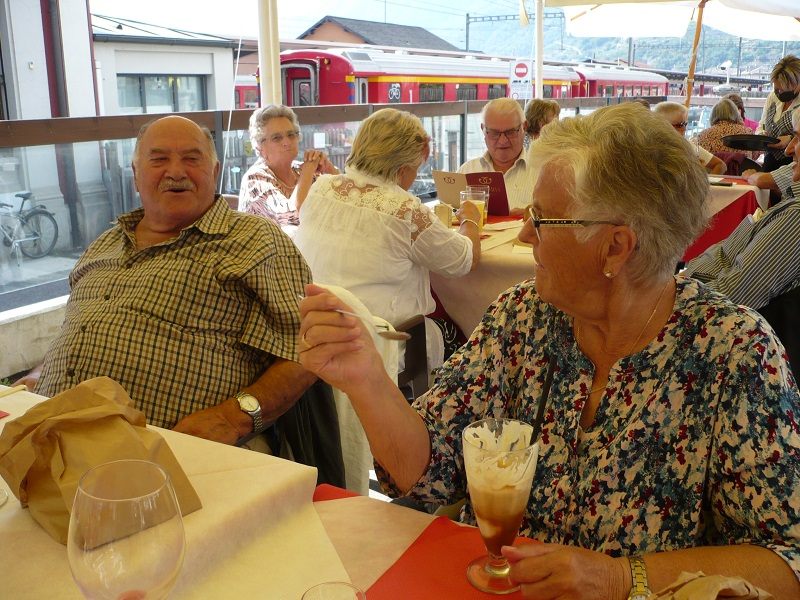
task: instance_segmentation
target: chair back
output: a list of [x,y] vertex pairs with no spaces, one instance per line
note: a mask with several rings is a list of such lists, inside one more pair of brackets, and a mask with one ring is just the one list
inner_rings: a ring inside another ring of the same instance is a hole
[[791,290],[772,299],[766,306],[757,310],[770,324],[782,342],[786,350],[792,370],[796,377],[800,376],[800,286]]
[[402,331],[410,334],[412,338],[405,343],[403,367],[398,373],[397,382],[400,389],[411,388],[411,398],[415,399],[428,390],[429,386],[425,320],[422,315],[417,315],[396,326],[397,331]]
[[717,152],[713,154],[722,160],[727,165],[726,175],[736,176],[740,176],[744,171],[749,169],[760,170],[761,166],[757,163],[749,158],[744,153],[738,152]]

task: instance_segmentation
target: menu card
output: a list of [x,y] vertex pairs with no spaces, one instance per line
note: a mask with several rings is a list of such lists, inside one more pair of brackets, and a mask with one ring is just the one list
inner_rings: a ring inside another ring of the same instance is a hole
[[460,207],[460,192],[466,190],[467,185],[488,185],[490,189],[490,194],[487,207],[489,215],[505,216],[509,214],[508,200],[503,175],[499,172],[489,172],[463,173],[433,170],[432,174],[436,187],[437,195],[440,200],[457,208]]

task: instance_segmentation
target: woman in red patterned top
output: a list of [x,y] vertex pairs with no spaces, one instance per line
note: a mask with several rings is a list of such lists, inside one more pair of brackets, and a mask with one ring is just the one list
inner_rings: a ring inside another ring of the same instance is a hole
[[729,135],[753,134],[753,130],[742,123],[742,118],[735,104],[730,99],[722,99],[713,107],[710,120],[711,126],[700,133],[697,138],[698,144],[703,148],[712,153],[722,152],[741,153],[754,161],[760,156],[761,152],[751,151],[743,152],[727,146],[723,143],[722,138]]
[[305,151],[302,163],[296,160],[299,151],[300,129],[296,114],[288,107],[281,105],[269,105],[255,110],[250,118],[249,131],[251,142],[259,158],[247,171],[241,184],[238,210],[272,219],[282,226],[298,224],[298,211],[317,175],[321,173],[335,174],[339,172],[322,151],[311,149]]

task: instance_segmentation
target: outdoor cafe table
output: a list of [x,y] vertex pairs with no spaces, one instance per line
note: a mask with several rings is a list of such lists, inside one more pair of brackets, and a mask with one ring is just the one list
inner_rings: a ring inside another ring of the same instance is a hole
[[[514,246],[514,242],[522,226],[522,220],[508,222],[515,224],[511,228],[498,231],[484,230],[484,237],[481,243],[482,249],[480,262],[475,269],[463,277],[455,278],[446,278],[431,272],[431,285],[449,316],[468,338],[477,325],[488,307],[501,292],[521,282],[534,276],[534,266],[531,247]],[[489,224],[501,221],[490,216]]]
[[[312,503],[317,470],[285,460],[156,428],[167,442],[201,498],[203,508],[184,517],[187,543],[185,563],[171,598],[260,598],[298,600],[306,588],[323,581],[349,580],[367,591],[369,600],[387,600],[393,598],[486,598],[465,582],[465,566],[483,551],[478,530],[393,504],[364,497],[349,497],[345,491],[322,485],[315,499],[329,501]],[[82,597],[70,574],[65,547],[51,538],[9,492],[10,498],[0,509],[0,599],[78,599]],[[0,420],[0,427],[44,398],[24,391],[0,398],[0,409],[11,414]],[[9,491],[6,482],[0,478],[0,488]]]

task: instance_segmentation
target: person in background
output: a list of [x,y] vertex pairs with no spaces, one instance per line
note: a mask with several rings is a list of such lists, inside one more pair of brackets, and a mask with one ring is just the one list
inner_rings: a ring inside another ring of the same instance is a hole
[[40,394],[51,397],[88,379],[105,375],[120,383],[150,424],[229,444],[261,431],[285,413],[317,378],[297,364],[296,336],[299,325],[296,299],[312,276],[299,251],[272,221],[233,211],[215,191],[219,165],[210,132],[184,117],[168,116],[148,123],[139,132],[131,164],[143,207],[119,217],[117,224],[100,236],[81,256],[70,275],[70,293],[62,330],[45,355],[44,363],[22,381]]
[[[800,286],[800,197],[791,196],[769,209],[756,221],[748,217],[723,241],[709,248],[701,255],[688,262],[682,274],[701,280],[709,287],[723,294],[735,303],[758,309],[765,306],[773,299]],[[800,111],[796,111],[793,116],[795,136],[786,148],[787,154],[794,157],[794,162],[780,169],[791,168],[792,185],[786,189],[800,191]],[[770,176],[766,172],[757,175]]]
[[737,108],[742,119],[743,124],[754,132],[758,130],[759,122],[748,118],[746,115],[744,103],[740,95],[735,93],[730,93],[723,96],[723,99],[731,100]]
[[800,59],[792,55],[786,55],[776,64],[771,73],[771,79],[773,86],[773,90],[767,97],[759,126],[756,133],[771,136],[779,139],[778,143],[768,146],[771,150],[765,153],[762,171],[770,172],[791,162],[791,158],[785,155],[784,151],[792,137],[791,115],[800,104]]
[[338,173],[338,169],[331,164],[324,152],[312,149],[305,151],[302,164],[296,160],[299,152],[300,128],[296,114],[288,107],[281,105],[269,105],[255,110],[250,117],[249,128],[250,139],[258,158],[245,174],[241,183],[238,210],[244,212],[272,219],[282,226],[296,226],[298,222],[297,212],[305,198],[315,178],[321,173]]
[[[685,137],[686,131],[688,124],[688,109],[682,104],[671,101],[664,101],[655,105],[652,110],[666,119],[681,136]],[[727,170],[727,166],[724,161],[715,156],[698,144],[692,144],[695,154],[700,162],[710,174],[722,174]]]
[[743,125],[740,113],[732,100],[722,99],[713,106],[710,119],[710,127],[700,132],[697,137],[697,141],[700,146],[712,154],[720,152],[741,153],[752,160],[756,160],[762,153],[757,151],[749,151],[745,152],[726,146],[722,138],[726,136],[733,135],[753,134],[753,130]]
[[[800,182],[792,177],[797,163],[797,158],[792,162],[781,166],[770,172],[750,170],[745,171],[741,174],[746,177],[748,184],[764,189],[770,190],[773,203],[794,198],[800,198]],[[797,132],[800,127],[800,110],[793,111],[791,119],[793,131]],[[790,156],[790,146],[787,145],[786,155]],[[792,146],[791,153],[796,155],[796,150]]]
[[549,99],[532,99],[526,104],[524,113],[525,117],[525,132],[531,141],[536,140],[539,136],[542,128],[549,123],[559,117],[561,108],[557,101]]
[[498,98],[486,103],[481,114],[481,126],[487,151],[481,156],[467,161],[459,167],[458,172],[465,173],[496,171],[503,173],[510,215],[523,216],[525,208],[531,203],[532,182],[528,172],[528,164],[523,152],[524,132],[527,127],[523,110],[518,101],[510,98]]
[[[342,286],[359,298],[372,314],[384,318],[395,326],[417,315],[429,315],[435,307],[430,287],[430,271],[451,277],[463,276],[476,267],[480,258],[480,213],[473,203],[466,204],[456,213],[461,223],[457,232],[447,227],[419,199],[408,191],[420,167],[429,158],[430,140],[419,119],[410,113],[387,108],[377,111],[363,121],[354,140],[344,174],[323,176],[314,184],[300,211],[301,219],[294,241],[308,262],[316,281]],[[437,325],[426,319],[428,361],[431,368],[437,367],[454,348],[445,349],[443,333]]]
[[[478,419],[507,417],[533,422],[542,403],[538,464],[520,532],[543,543],[502,548],[512,563],[510,577],[521,584],[523,597],[620,600],[645,597],[675,581],[683,571],[741,576],[782,600],[800,598],[800,441],[797,424],[800,396],[775,333],[755,311],[736,305],[697,281],[673,274],[675,264],[706,225],[707,176],[684,140],[660,117],[628,102],[549,124],[533,148],[535,189],[532,213],[519,238],[532,244],[535,277],[500,294],[466,344],[439,370],[433,387],[410,406],[386,374],[368,331],[361,322],[332,311],[346,305],[317,286],[309,285],[301,304],[300,363],[348,395],[369,439],[380,482],[393,495],[408,495],[419,501],[448,505],[467,495],[461,439],[463,428]],[[473,509],[468,498],[459,517],[475,524]],[[633,568],[647,579],[633,588]]]

